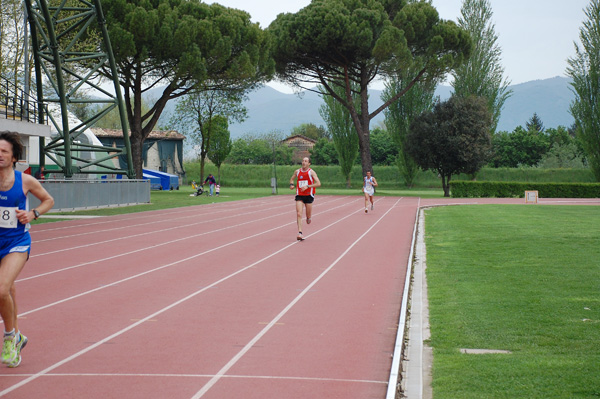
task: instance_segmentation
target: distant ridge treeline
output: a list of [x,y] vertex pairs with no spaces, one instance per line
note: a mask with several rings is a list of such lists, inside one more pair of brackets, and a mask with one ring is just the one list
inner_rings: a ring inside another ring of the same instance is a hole
[[[287,135],[295,127],[304,123],[312,123],[318,126],[325,124],[319,113],[319,109],[322,104],[321,98],[315,92],[304,92],[300,95],[282,93],[268,86],[264,87],[250,94],[249,99],[245,104],[248,109],[248,118],[243,124],[230,124],[230,130],[233,140],[247,133],[258,134],[280,131]],[[564,77],[557,77],[548,79],[537,80],[510,86],[513,93],[506,102],[502,112],[497,131],[512,131],[519,126],[525,126],[526,123],[536,112],[546,128],[555,128],[561,125],[569,128],[573,124],[573,119],[569,112],[569,107],[574,95],[570,88],[569,79]],[[374,111],[381,103],[381,90],[371,90],[370,95],[370,109]],[[443,101],[451,95],[452,90],[451,86],[439,86],[436,92]],[[167,104],[166,111],[161,120],[167,122],[174,111],[176,102],[172,101]],[[375,127],[378,122],[383,121],[384,117],[383,113],[373,120],[371,128]],[[153,90],[147,95],[151,98]]]

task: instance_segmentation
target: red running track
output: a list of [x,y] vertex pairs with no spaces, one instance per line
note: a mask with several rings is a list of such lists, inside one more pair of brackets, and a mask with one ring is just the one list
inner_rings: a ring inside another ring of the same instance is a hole
[[30,338],[20,368],[2,368],[0,375],[0,398],[147,398],[287,398],[385,398],[419,198],[376,198],[375,210],[365,215],[363,197],[317,196],[312,224],[304,227],[305,241],[297,243],[293,196],[279,196],[250,200],[38,225],[32,230],[33,252],[17,283],[20,329]]

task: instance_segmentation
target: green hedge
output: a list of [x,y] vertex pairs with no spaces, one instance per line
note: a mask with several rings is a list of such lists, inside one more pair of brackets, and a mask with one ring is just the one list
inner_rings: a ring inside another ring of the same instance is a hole
[[[273,165],[229,165],[222,165],[220,173],[221,185],[225,186],[246,187],[270,187],[272,177],[276,174],[279,187],[287,188],[289,180],[293,173],[300,165],[293,166],[289,165],[277,165],[274,172]],[[316,171],[323,186],[330,188],[346,188],[346,183],[339,166],[325,166],[313,165],[313,169]],[[375,166],[373,172],[379,184],[379,189],[392,189],[403,187],[403,183],[397,167]],[[199,181],[200,177],[199,163],[185,163],[187,185],[193,180]],[[421,171],[423,184],[429,184],[429,187],[441,187],[441,183],[433,173]],[[351,175],[351,181],[352,187],[362,187],[362,170],[360,166],[354,166]],[[219,175],[216,167],[212,164],[206,164],[204,177],[211,173],[217,178]]]
[[452,197],[461,198],[494,197],[499,198],[524,197],[526,191],[538,191],[538,197],[543,198],[600,198],[600,183],[550,183],[528,182],[493,182],[471,181],[450,181],[450,189]]
[[[486,168],[479,171],[475,177],[477,181],[532,182],[540,183],[547,182],[566,182],[591,183],[595,181],[593,174],[589,169],[559,169],[519,168]],[[292,174],[300,165],[277,165],[274,172],[273,165],[245,165],[223,164],[220,175],[222,185],[232,187],[270,187],[272,177],[276,173],[279,187],[286,186]],[[373,166],[373,173],[379,184],[379,189],[406,189],[404,181],[396,166]],[[346,183],[339,166],[328,166],[312,165],[323,185],[329,188],[346,188]],[[413,188],[437,188],[442,189],[440,180],[435,173],[428,171],[418,171]],[[200,162],[186,162],[184,166],[186,173],[184,184],[190,184],[192,180],[200,181]],[[362,187],[362,169],[360,165],[355,165],[351,174],[352,187]],[[207,162],[204,176],[211,172],[215,177],[219,176],[217,169],[214,164]],[[453,176],[453,180],[470,180],[474,177],[462,174],[457,176]]]

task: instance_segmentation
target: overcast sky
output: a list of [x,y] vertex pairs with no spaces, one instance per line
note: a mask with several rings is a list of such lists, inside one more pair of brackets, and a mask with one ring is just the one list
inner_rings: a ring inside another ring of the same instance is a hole
[[[567,65],[566,60],[574,55],[574,41],[579,42],[579,30],[585,18],[584,10],[589,4],[591,0],[491,0],[495,29],[501,49],[505,76],[513,85],[533,80],[564,76]],[[253,21],[260,23],[261,27],[266,28],[281,12],[296,12],[309,4],[311,0],[220,0],[216,2],[225,6],[245,10],[250,14]],[[437,9],[441,18],[456,21],[460,13],[462,0],[433,0],[433,4]],[[274,85],[280,91],[292,91],[280,86]]]

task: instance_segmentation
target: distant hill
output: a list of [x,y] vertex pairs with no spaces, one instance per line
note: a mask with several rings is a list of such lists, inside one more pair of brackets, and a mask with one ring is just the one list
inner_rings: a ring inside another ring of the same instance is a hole
[[[309,92],[304,92],[300,95],[282,93],[268,86],[264,87],[250,94],[249,99],[245,104],[248,110],[248,118],[243,124],[230,124],[230,130],[233,140],[247,133],[259,134],[275,131],[280,131],[287,134],[295,127],[303,123],[313,123],[318,126],[325,124],[319,113],[319,109],[323,102],[317,93]],[[561,77],[557,77],[549,79],[538,80],[510,86],[513,92],[511,97],[505,103],[497,131],[512,131],[518,126],[525,126],[526,123],[536,112],[546,128],[560,126],[568,127],[573,124],[573,119],[569,112],[569,105],[575,96],[570,89],[569,79]],[[381,91],[373,89],[370,93],[370,109],[373,110],[381,104]],[[443,100],[447,99],[452,93],[452,88],[448,86],[439,86],[435,93]],[[167,120],[169,114],[175,109],[175,104],[172,100],[168,104],[161,120]],[[372,127],[384,119],[383,113],[372,121]]]

